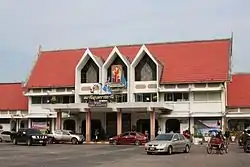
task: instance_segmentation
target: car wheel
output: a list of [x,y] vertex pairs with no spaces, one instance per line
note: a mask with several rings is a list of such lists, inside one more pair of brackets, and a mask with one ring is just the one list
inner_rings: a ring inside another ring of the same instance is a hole
[[26,142],[29,147],[30,145],[31,147],[32,143],[31,139],[27,139],[27,142]]
[[168,149],[168,153],[170,156],[173,152],[173,150],[172,146],[169,146]]
[[56,141],[55,140],[54,138],[48,138],[48,144],[52,144]]
[[13,142],[14,143],[12,144],[17,145],[17,141],[14,137]]
[[46,142],[42,144],[42,146],[46,146],[48,144]]
[[136,139],[135,144],[137,146],[141,145],[141,143],[138,139],[137,141]]
[[184,152],[187,153],[189,153],[190,152],[190,148],[188,144],[187,146],[186,144]]
[[119,144],[118,143],[117,140],[113,140],[112,144],[115,145]]
[[0,142],[3,142],[2,138],[0,138]]
[[79,141],[75,138],[72,138],[71,140],[72,144],[77,144],[78,142]]

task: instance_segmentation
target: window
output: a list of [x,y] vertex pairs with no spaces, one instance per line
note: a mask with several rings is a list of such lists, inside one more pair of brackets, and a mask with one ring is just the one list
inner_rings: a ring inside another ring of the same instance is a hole
[[50,96],[43,96],[42,99],[42,103],[45,104],[51,103],[51,101],[52,97]]
[[194,101],[207,101],[207,95],[205,91],[205,93],[203,92],[194,92]]
[[135,81],[156,81],[157,70],[156,65],[149,56],[145,53],[145,54],[141,60],[137,65],[135,68]]
[[130,133],[131,136],[136,136],[136,133],[132,133],[134,132]]
[[32,89],[33,93],[40,93],[41,91],[41,89],[35,88],[36,89]]
[[171,141],[173,137],[173,134],[159,134],[155,139],[156,141],[160,141],[162,140],[165,141],[163,140],[167,141]]
[[174,93],[166,93],[164,96],[164,101],[188,101],[189,99],[189,93],[185,93],[178,92]]
[[194,101],[220,101],[221,99],[221,92],[217,91],[219,92],[194,92]]
[[127,132],[122,134],[121,133],[121,137],[128,136],[130,134]]
[[62,132],[60,131],[55,131],[55,134],[60,135],[61,135]]
[[94,68],[93,66],[90,66],[86,73],[86,82],[89,83],[97,83],[98,79],[97,77],[97,73]]
[[71,134],[67,131],[62,131],[63,135],[69,135]]
[[34,104],[41,104],[42,100],[42,98],[38,96],[33,96],[35,97],[31,97],[31,103]]
[[135,94],[135,101],[138,102],[157,102],[157,94],[155,93],[145,93],[143,94]]
[[143,94],[135,94],[135,101],[138,102],[143,102]]
[[45,88],[44,87],[43,92],[48,93],[46,92],[51,92],[53,90],[50,88]]
[[149,64],[147,63],[142,67],[141,72],[141,81],[152,81],[153,79],[153,72]]
[[115,94],[114,97],[114,102],[118,103],[127,102],[127,94]]
[[99,81],[99,68],[91,58],[89,58],[89,59],[81,71],[81,83],[98,83]]
[[176,134],[175,136],[174,134],[173,140],[180,140],[179,137],[180,136]]
[[208,101],[220,101],[221,99],[221,92],[207,92],[208,97]]
[[185,137],[181,134],[179,134],[180,140],[185,140]]
[[7,131],[4,131],[0,134],[5,135],[11,135],[11,132]]

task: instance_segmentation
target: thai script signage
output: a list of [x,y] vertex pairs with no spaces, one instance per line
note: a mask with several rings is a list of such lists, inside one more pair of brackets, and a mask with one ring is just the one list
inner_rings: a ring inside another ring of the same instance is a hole
[[88,106],[91,107],[107,107],[107,101],[89,101]]
[[84,96],[83,99],[86,100],[90,100],[88,101],[94,100],[98,100],[96,101],[103,100],[110,100],[114,98],[114,96],[112,95],[92,95],[88,96]]

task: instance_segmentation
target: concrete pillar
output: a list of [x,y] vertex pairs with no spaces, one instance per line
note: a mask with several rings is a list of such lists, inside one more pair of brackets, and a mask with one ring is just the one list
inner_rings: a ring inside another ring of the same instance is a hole
[[154,110],[150,111],[150,138],[151,140],[155,138],[155,110],[153,109]]
[[20,122],[18,118],[16,120],[16,131],[18,131],[20,126]]
[[61,130],[62,128],[62,114],[61,110],[59,110],[57,111],[57,115],[56,122],[57,130]]
[[222,116],[221,122],[222,132],[224,133],[228,127],[228,122],[226,117],[224,116]]
[[32,127],[31,123],[32,125],[31,120],[29,117],[28,122],[28,128],[31,128]]
[[190,117],[190,133],[193,134],[194,134],[194,126],[195,128],[194,121],[194,117]]
[[122,132],[122,113],[121,109],[118,109],[117,114],[117,135],[120,135]]
[[91,140],[91,113],[90,109],[87,109],[86,112],[86,142],[90,142]]
[[55,130],[55,120],[56,119],[52,118],[51,123],[51,132],[54,132]]

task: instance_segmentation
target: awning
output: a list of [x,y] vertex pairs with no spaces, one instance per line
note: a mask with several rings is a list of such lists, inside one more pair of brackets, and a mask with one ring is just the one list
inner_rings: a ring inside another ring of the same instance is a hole
[[56,118],[57,116],[56,112],[52,112],[54,113],[31,113],[26,116],[26,118]]
[[[139,109],[148,110],[148,111],[153,109],[162,110],[173,110],[173,106],[172,105],[160,102],[125,102],[123,103],[107,103],[107,105],[106,107],[94,108],[95,109],[101,109],[99,110],[106,109],[111,109],[115,111],[118,109]],[[87,103],[74,103],[70,104],[43,104],[42,107],[44,109],[49,109],[50,111],[61,110],[72,110],[76,109],[80,111],[84,111],[84,109],[91,109],[91,107],[89,107]]]
[[213,113],[209,112],[208,114],[208,112],[204,113],[201,112],[197,113],[191,113],[190,116],[193,117],[221,117],[225,115],[223,113],[219,113],[215,112]]

